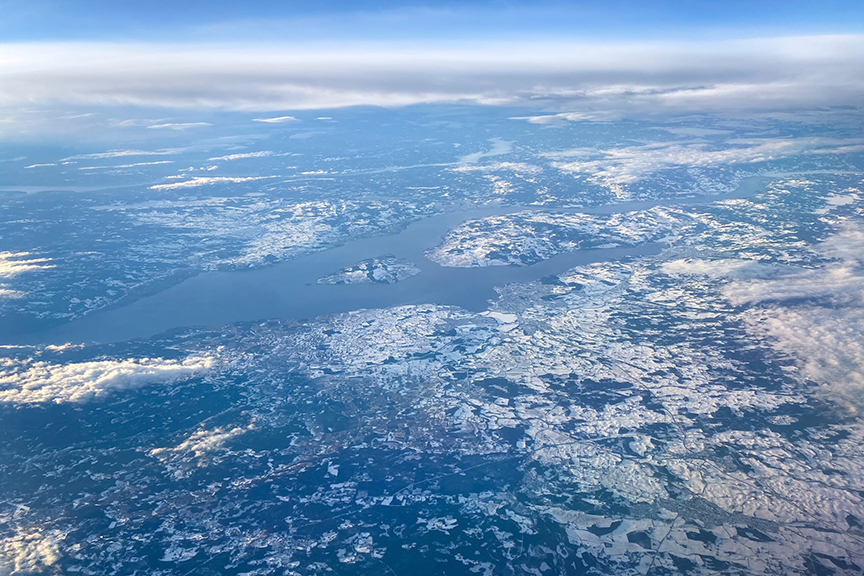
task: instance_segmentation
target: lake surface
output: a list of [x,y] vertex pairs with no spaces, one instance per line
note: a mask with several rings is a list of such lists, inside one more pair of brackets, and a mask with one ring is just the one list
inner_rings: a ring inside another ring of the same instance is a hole
[[[249,270],[202,273],[152,295],[69,322],[40,335],[33,335],[26,340],[44,343],[79,342],[112,342],[149,337],[171,329],[189,326],[216,326],[242,321],[270,319],[303,319],[360,309],[381,308],[410,304],[430,303],[459,306],[474,311],[483,311],[496,296],[495,287],[514,282],[528,282],[552,274],[559,274],[573,267],[599,261],[613,261],[628,257],[658,254],[663,247],[658,244],[645,244],[634,247],[581,250],[563,253],[528,267],[502,266],[467,268],[443,267],[425,258],[425,251],[437,245],[448,230],[468,220],[539,208],[527,206],[509,206],[446,213],[414,222],[397,234],[354,240],[340,246],[269,267]],[[316,280],[339,269],[388,253],[414,263],[422,270],[419,274],[394,284],[364,284],[338,285],[318,284]],[[749,196],[761,189],[767,179],[755,176],[744,181],[735,192],[725,195],[661,201],[640,201],[588,208],[549,210],[553,212],[607,214],[647,209],[655,206],[696,204]]]

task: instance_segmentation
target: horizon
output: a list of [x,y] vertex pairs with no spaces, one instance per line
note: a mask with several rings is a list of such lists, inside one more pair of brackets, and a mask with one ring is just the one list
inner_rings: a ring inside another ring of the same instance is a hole
[[10,140],[41,132],[23,112],[86,112],[90,109],[150,108],[176,112],[283,111],[368,106],[396,107],[437,103],[532,107],[557,113],[608,113],[631,117],[662,114],[758,112],[860,106],[864,103],[864,6],[855,2],[833,2],[829,8],[806,2],[727,3],[618,2],[602,7],[567,3],[483,2],[431,4],[422,2],[296,3],[253,2],[248,4],[149,2],[133,6],[103,2],[39,2],[4,2],[5,18],[0,25],[0,139]]

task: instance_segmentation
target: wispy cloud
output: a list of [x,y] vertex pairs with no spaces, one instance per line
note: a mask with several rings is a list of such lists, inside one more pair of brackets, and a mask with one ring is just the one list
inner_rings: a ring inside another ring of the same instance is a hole
[[212,124],[205,122],[188,122],[184,123],[167,123],[153,124],[146,127],[149,129],[166,129],[179,131],[212,126]]
[[197,177],[186,180],[164,184],[159,184],[150,186],[151,189],[158,190],[166,190],[186,188],[191,188],[221,183],[239,183],[260,180],[275,177],[273,176],[264,176],[260,177]]
[[[832,104],[860,105],[864,91],[864,35],[826,35],[726,41],[652,42],[633,43],[507,42],[444,47],[409,44],[345,46],[336,50],[302,45],[245,46],[241,51],[228,46],[193,45],[80,43],[0,44],[0,106],[67,103],[99,105],[114,104],[252,110],[312,109],[356,105],[396,106],[427,102],[538,103],[583,115],[592,111],[733,110],[771,109]],[[258,117],[262,122],[288,122],[291,116]],[[572,118],[555,116],[534,118],[534,122],[565,121]]]
[[[4,280],[12,278],[24,273],[44,270],[54,267],[49,258],[33,258],[29,252],[16,252],[2,251],[0,254],[0,280]],[[0,282],[0,301],[18,299],[25,297],[27,293],[17,289],[5,282]]]
[[220,461],[222,456],[228,451],[227,444],[231,443],[234,439],[255,429],[254,419],[249,424],[241,426],[221,426],[213,428],[200,427],[180,441],[176,446],[150,449],[149,455],[158,459],[170,469],[177,478],[187,477],[193,472],[195,468],[204,467]]
[[169,164],[171,164],[175,162],[167,159],[162,161],[143,162],[117,165],[105,166],[91,166],[79,167],[79,170],[101,170],[126,169],[136,167]]
[[218,427],[211,429],[202,428],[195,431],[176,446],[168,448],[154,448],[149,453],[152,457],[171,453],[182,455],[190,454],[200,458],[210,453],[221,449],[227,441],[254,428],[252,424],[242,427]]
[[280,123],[295,122],[299,122],[299,120],[293,116],[287,115],[283,116],[264,118],[255,118],[252,120],[256,122],[267,123]]
[[129,149],[131,150],[116,150],[99,153],[84,154],[67,157],[62,159],[61,162],[83,159],[106,159],[123,157],[136,156],[167,155],[177,152],[169,150],[150,151]]
[[271,151],[257,151],[259,152],[238,153],[209,158],[208,161],[227,161],[252,158],[265,157],[273,156],[275,154]]
[[30,258],[30,252],[13,252],[5,251],[0,253],[0,278],[8,278],[26,272],[40,270],[53,267],[48,258]]
[[591,121],[599,122],[608,121],[612,121],[620,119],[621,115],[613,111],[598,111],[593,112],[564,112],[555,114],[543,115],[513,117],[512,120],[524,120],[532,124],[545,125],[562,125],[568,122]]

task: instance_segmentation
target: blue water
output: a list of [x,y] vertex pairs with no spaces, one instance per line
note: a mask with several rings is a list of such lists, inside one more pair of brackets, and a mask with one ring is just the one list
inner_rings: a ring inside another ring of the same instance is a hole
[[[448,230],[467,220],[537,208],[511,205],[442,214],[413,223],[397,234],[355,240],[335,248],[318,252],[270,267],[250,270],[202,273],[157,293],[121,306],[94,313],[36,336],[42,343],[79,342],[112,342],[149,337],[178,327],[222,325],[240,321],[271,319],[303,319],[360,309],[382,308],[410,304],[430,303],[459,306],[472,311],[483,311],[496,296],[495,287],[514,282],[528,282],[552,274],[559,274],[573,267],[599,261],[613,261],[628,257],[659,254],[662,245],[646,244],[634,247],[581,250],[561,254],[528,267],[502,266],[467,268],[443,267],[426,259],[424,252],[437,245]],[[421,273],[395,284],[326,285],[315,282],[321,277],[363,260],[391,253],[420,267]],[[615,213],[646,209],[654,206],[702,203],[754,194],[765,180],[757,177],[748,179],[733,193],[722,196],[701,197],[672,201],[639,201],[592,208],[554,210],[558,212]]]

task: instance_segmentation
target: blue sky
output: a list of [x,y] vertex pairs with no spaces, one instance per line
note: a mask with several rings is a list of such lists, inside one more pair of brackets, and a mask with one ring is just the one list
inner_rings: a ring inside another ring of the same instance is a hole
[[0,42],[68,40],[103,41],[165,41],[180,42],[384,40],[477,40],[511,38],[574,38],[639,39],[712,37],[716,38],[860,32],[864,23],[864,2],[845,0],[672,1],[668,0],[608,0],[604,2],[527,2],[440,0],[433,2],[381,0],[297,0],[293,1],[253,0],[230,2],[215,0],[147,0],[138,2],[111,0],[1,0]]

